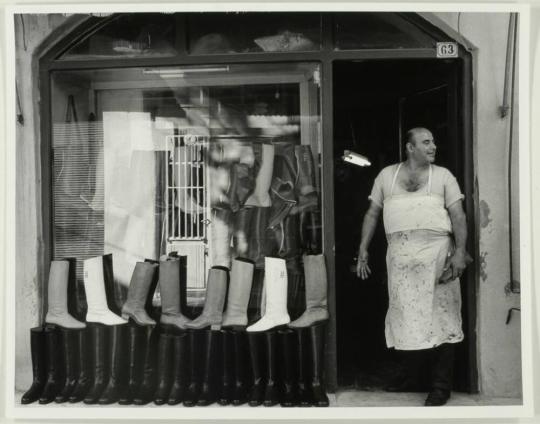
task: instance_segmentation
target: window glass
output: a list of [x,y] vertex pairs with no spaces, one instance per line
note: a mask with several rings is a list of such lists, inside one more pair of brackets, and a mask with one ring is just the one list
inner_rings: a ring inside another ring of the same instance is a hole
[[200,13],[188,15],[188,48],[190,54],[216,54],[262,52],[314,51],[320,49],[321,39],[320,14],[316,13]]
[[[261,290],[266,256],[285,258],[292,287],[298,287],[290,302],[302,302],[301,287],[303,279],[302,254],[321,253],[319,72],[317,64],[245,65],[165,68],[138,68],[84,71],[57,71],[52,75],[53,229],[53,258],[77,257],[78,284],[83,284],[83,259],[112,253],[115,281],[126,292],[137,261],[156,260],[173,252],[187,257],[186,281],[190,306],[200,304],[205,294],[208,268],[218,265],[230,267],[233,259],[244,258],[255,263],[254,291]],[[256,295],[249,304],[257,308]]]

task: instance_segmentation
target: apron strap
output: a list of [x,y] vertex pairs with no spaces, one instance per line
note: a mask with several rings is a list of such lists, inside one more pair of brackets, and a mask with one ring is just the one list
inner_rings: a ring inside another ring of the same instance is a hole
[[391,186],[390,196],[392,196],[396,180],[397,180],[397,176],[401,167],[403,163],[400,163],[397,168],[396,172],[394,174]]
[[429,168],[428,185],[428,194],[431,195],[432,187],[432,166],[431,163]]

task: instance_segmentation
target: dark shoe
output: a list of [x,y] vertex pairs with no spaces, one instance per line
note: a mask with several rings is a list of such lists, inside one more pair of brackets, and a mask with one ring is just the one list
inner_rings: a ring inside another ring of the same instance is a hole
[[309,378],[309,386],[313,406],[320,407],[329,407],[329,400],[327,396],[323,379],[323,363],[325,339],[325,324],[318,324],[309,328],[311,355],[311,372]]
[[159,339],[158,327],[145,326],[144,331],[145,344],[143,356],[143,366],[142,381],[137,394],[133,400],[133,404],[138,405],[145,405],[154,400],[154,396],[156,389],[156,381],[157,357],[156,353],[158,349]]
[[203,369],[204,371],[200,394],[196,404],[199,406],[207,406],[217,401],[216,375],[220,375],[218,356],[220,337],[222,335],[220,331],[207,330],[204,357],[204,364]]
[[445,405],[450,397],[450,391],[436,388],[435,387],[428,395],[425,401],[425,406],[441,406]]
[[251,367],[252,371],[253,381],[249,396],[249,406],[257,406],[262,404],[264,400],[266,384],[266,380],[265,375],[266,375],[263,351],[262,345],[264,341],[263,337],[264,333],[247,333],[249,346]]
[[43,327],[37,327],[31,329],[30,333],[33,380],[31,387],[25,392],[21,399],[21,404],[27,404],[32,403],[39,399],[45,385],[47,371],[46,366],[45,334]]
[[94,377],[93,382],[83,401],[86,404],[96,404],[99,400],[108,383],[110,366],[108,362],[109,342],[109,327],[101,324],[91,324],[90,326],[93,354],[93,363]]
[[54,327],[45,327],[45,341],[47,364],[47,379],[44,387],[39,399],[39,404],[47,404],[53,401],[64,385],[64,377],[63,366],[64,360],[62,350],[61,334],[58,328]]
[[168,405],[175,405],[181,403],[184,399],[188,378],[188,362],[187,364],[188,356],[188,337],[186,333],[176,334],[173,337],[174,342],[173,355],[173,381],[168,400]]
[[65,381],[62,389],[55,399],[55,403],[62,403],[67,402],[76,388],[79,374],[78,365],[79,352],[78,349],[78,334],[85,329],[75,329],[61,328],[62,335],[63,347]]
[[200,332],[192,330],[188,332],[189,348],[189,384],[184,394],[183,405],[187,407],[191,407],[196,405],[201,391],[201,377],[200,370],[202,366],[201,347]]
[[92,344],[91,337],[91,326],[87,326],[87,328],[83,329],[78,332],[78,351],[79,355],[78,360],[78,366],[79,374],[77,378],[77,384],[69,398],[69,403],[74,403],[82,401],[92,386],[93,382],[93,352],[91,348]]
[[110,334],[110,341],[108,350],[109,360],[109,369],[110,371],[108,384],[98,400],[99,405],[106,405],[118,402],[125,392],[127,387],[127,373],[126,354],[127,350],[126,337],[127,324],[120,324],[122,325],[111,326],[109,330]]
[[127,353],[126,357],[127,367],[127,382],[125,390],[120,395],[118,402],[121,405],[129,405],[133,403],[133,400],[136,396],[140,386],[142,378],[142,370],[144,358],[145,338],[145,327],[138,326],[135,322],[129,322],[127,329]]
[[158,349],[157,373],[158,377],[157,388],[154,397],[154,403],[157,405],[162,405],[167,403],[171,389],[172,379],[172,372],[173,342],[173,335],[166,333],[160,334]]

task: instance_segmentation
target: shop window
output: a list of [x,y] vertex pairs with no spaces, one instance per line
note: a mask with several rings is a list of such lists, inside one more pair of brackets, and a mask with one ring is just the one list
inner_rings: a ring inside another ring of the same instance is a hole
[[335,46],[336,50],[358,49],[433,48],[436,42],[433,38],[410,21],[404,18],[405,14],[399,14],[387,12],[369,13],[360,13],[349,12],[334,14],[335,30]]
[[261,271],[265,255],[285,258],[292,277],[302,278],[301,258],[303,253],[321,253],[319,72],[317,64],[240,65],[166,68],[133,68],[85,71],[57,71],[52,73],[53,258],[78,257],[78,281],[82,285],[82,259],[112,253],[115,279],[124,287],[128,286],[136,262],[176,252],[187,257],[188,302],[193,305],[200,304],[204,296],[207,270],[214,265],[229,266],[234,257],[250,258]]
[[315,51],[320,49],[321,41],[321,15],[317,13],[226,13],[201,13],[188,15],[188,43],[189,53],[194,55],[261,52],[278,52]]
[[116,58],[164,57],[176,55],[175,45],[176,31],[176,20],[173,14],[148,13],[140,14],[134,13],[118,16],[104,26],[81,41],[64,53],[59,59],[64,60]]

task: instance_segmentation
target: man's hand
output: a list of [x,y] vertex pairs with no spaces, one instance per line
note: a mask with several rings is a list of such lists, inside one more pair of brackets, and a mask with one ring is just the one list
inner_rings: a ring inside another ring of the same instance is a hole
[[367,279],[371,273],[368,263],[369,255],[366,249],[360,249],[359,252],[357,266],[357,276],[363,280]]
[[440,283],[447,283],[457,278],[460,278],[469,262],[472,260],[468,254],[463,250],[457,249],[454,254],[447,258],[444,269],[443,268],[443,273],[440,279]]

